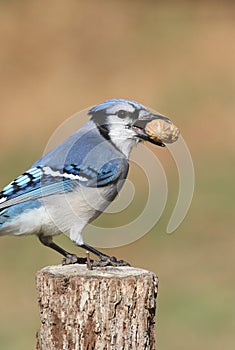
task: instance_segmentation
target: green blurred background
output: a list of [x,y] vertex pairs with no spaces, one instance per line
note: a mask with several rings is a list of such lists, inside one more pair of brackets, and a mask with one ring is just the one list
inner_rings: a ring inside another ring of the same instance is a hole
[[[166,150],[155,149],[157,155],[163,164],[168,177],[169,187],[169,198],[166,209],[157,225],[144,237],[131,245],[106,251],[131,262],[134,265],[154,271],[160,278],[158,302],[157,327],[158,348],[168,350],[184,350],[234,348],[235,336],[234,276],[235,264],[234,206],[235,188],[234,183],[235,95],[235,2],[197,1],[57,1],[12,1],[0,1],[0,75],[0,107],[1,133],[0,144],[1,188],[25,170],[41,155],[50,136],[57,126],[75,112],[113,97],[131,98],[170,116],[179,127],[191,151],[196,172],[196,184],[194,198],[186,219],[173,235],[166,235],[165,230],[177,197],[178,183],[177,173],[174,162]],[[39,322],[35,286],[35,273],[43,266],[60,263],[60,256],[39,244],[35,237],[19,238],[1,237],[0,242],[0,348],[6,350],[35,349],[35,333],[39,326]],[[83,252],[73,246],[67,237],[60,237],[56,240],[69,250]],[[135,205],[136,211],[141,205],[141,199],[147,189],[139,187]],[[132,170],[129,177],[138,182],[138,173]],[[99,224],[106,221],[101,218]]]

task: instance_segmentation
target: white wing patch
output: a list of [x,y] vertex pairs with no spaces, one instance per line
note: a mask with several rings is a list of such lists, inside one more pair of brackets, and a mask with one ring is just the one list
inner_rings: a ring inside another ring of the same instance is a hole
[[0,199],[0,203],[2,203],[6,201],[7,199],[7,197],[1,197]]
[[49,167],[43,167],[43,170],[45,175],[49,175],[53,177],[60,177],[67,178],[72,180],[87,181],[87,178],[77,175],[65,173],[60,173],[59,171],[55,171],[53,170]]

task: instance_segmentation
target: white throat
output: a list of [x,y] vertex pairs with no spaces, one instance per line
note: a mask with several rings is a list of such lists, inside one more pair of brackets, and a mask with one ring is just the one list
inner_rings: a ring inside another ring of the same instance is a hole
[[138,138],[135,137],[136,135],[134,131],[123,126],[122,128],[120,124],[112,124],[109,131],[109,136],[111,140],[118,149],[128,158],[131,151],[134,146],[139,142]]

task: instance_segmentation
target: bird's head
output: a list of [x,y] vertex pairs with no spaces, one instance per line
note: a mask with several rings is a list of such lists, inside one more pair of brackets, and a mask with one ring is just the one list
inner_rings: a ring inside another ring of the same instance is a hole
[[111,99],[113,100],[108,100],[90,109],[89,113],[92,117],[91,118],[98,128],[100,132],[105,138],[109,140],[127,156],[128,156],[133,146],[139,142],[144,140],[155,144],[164,148],[164,143],[159,140],[155,141],[146,134],[145,125],[153,120],[160,119],[171,124],[171,120],[164,116],[150,112],[150,110],[137,102],[121,99]]

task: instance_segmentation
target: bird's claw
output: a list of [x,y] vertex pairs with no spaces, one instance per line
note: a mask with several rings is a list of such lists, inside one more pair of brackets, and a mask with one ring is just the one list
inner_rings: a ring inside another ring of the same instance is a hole
[[123,260],[117,260],[117,258],[115,257],[102,256],[100,260],[93,260],[91,263],[92,267],[102,267],[111,266],[115,267],[122,266],[132,266],[129,263]]
[[115,267],[122,266],[131,266],[129,263],[123,260],[117,260],[117,258],[116,257],[102,256],[100,260],[94,260],[86,257],[84,258],[77,257],[77,255],[73,254],[68,254],[67,256],[62,259],[62,265],[79,264],[87,264],[88,269],[92,269],[94,267],[102,267],[111,266]]
[[62,259],[62,265],[79,264],[85,264],[87,263],[87,259],[86,258],[82,258],[78,257],[74,254],[68,254],[67,256]]

